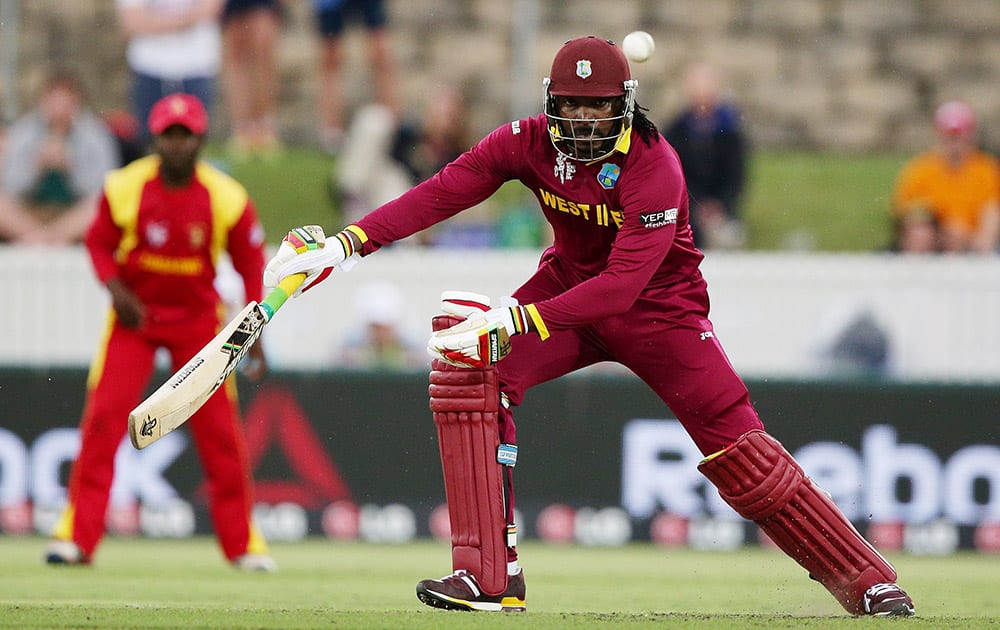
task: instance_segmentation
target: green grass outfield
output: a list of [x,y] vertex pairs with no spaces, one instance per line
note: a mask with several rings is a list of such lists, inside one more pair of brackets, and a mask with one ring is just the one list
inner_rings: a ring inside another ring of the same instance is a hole
[[319,539],[272,545],[280,570],[274,574],[242,574],[225,565],[213,539],[204,537],[189,540],[107,539],[93,567],[46,567],[41,561],[44,538],[0,536],[0,628],[390,628],[394,629],[471,628],[852,628],[901,627],[916,629],[984,628],[1000,626],[1000,564],[997,557],[964,553],[943,557],[893,556],[903,582],[917,603],[918,617],[904,620],[849,617],[819,585],[779,552],[754,548],[735,553],[687,551],[636,544],[623,548],[558,547],[529,541],[520,547],[528,585],[526,614],[463,613],[425,608],[413,595],[418,579],[441,576],[451,570],[448,546],[428,541],[398,546],[331,542]]

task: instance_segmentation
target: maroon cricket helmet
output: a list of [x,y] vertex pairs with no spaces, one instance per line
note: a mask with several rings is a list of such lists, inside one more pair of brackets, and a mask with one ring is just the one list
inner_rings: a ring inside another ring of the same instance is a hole
[[588,97],[617,96],[625,94],[625,82],[631,79],[629,64],[621,49],[609,40],[593,36],[586,36],[567,41],[558,51],[554,58],[550,74],[549,93],[556,96],[584,96]]
[[[549,76],[544,79],[543,110],[547,118],[547,125],[551,141],[556,150],[566,158],[583,161],[593,161],[607,157],[630,131],[634,112],[637,81],[631,78],[628,61],[619,47],[609,40],[593,36],[586,36],[567,41],[556,53]],[[559,97],[600,98],[616,99],[615,110],[610,117],[599,119],[566,118],[561,115],[557,101]]]

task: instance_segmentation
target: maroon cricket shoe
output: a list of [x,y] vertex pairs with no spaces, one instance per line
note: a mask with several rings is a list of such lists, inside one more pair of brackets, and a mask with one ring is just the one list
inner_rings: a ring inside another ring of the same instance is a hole
[[880,583],[872,586],[865,592],[863,601],[865,613],[874,616],[914,616],[915,608],[912,600],[905,591],[895,584]]
[[523,570],[516,574],[508,577],[507,589],[501,595],[491,596],[483,593],[473,575],[466,570],[459,570],[438,580],[429,579],[420,581],[416,587],[417,599],[429,606],[451,610],[506,612],[522,612],[526,611],[525,598],[526,591]]

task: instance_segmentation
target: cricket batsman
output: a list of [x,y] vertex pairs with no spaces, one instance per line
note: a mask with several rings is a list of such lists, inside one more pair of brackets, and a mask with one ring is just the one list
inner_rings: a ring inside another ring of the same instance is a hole
[[[156,102],[147,120],[156,152],[107,175],[97,213],[85,240],[97,276],[111,294],[111,307],[103,339],[89,371],[87,399],[80,426],[81,448],[70,475],[69,502],[57,524],[44,558],[51,564],[89,564],[103,536],[117,449],[126,433],[129,411],[139,402],[153,371],[155,353],[160,347],[168,350],[175,371],[213,338],[227,315],[214,286],[218,256],[226,251],[242,278],[247,300],[261,300],[261,275],[264,265],[264,235],[248,192],[239,183],[198,158],[208,126],[208,115],[201,101],[192,95],[176,93]],[[235,399],[235,382],[231,379],[196,412],[189,425],[207,480],[211,518],[225,558],[239,569],[270,571],[276,568],[264,540],[252,523],[253,489],[244,436]],[[254,378],[266,369],[260,344],[250,350],[256,360]]]
[[677,155],[636,102],[636,83],[621,49],[610,40],[591,36],[569,40],[557,51],[544,86],[543,113],[501,126],[436,175],[342,230],[318,249],[299,245],[305,230],[294,230],[264,271],[268,288],[292,273],[307,272],[307,288],[326,277],[333,267],[345,267],[383,247],[436,224],[488,198],[505,182],[516,179],[533,192],[555,236],[534,274],[506,300],[494,306],[483,295],[446,292],[427,347],[433,356],[429,400],[436,424],[451,525],[453,574],[417,584],[417,597],[426,605],[455,610],[516,611],[525,610],[525,580],[516,549],[513,477],[518,452],[513,411],[533,386],[602,361],[615,361],[633,370],[674,413],[705,457],[698,467],[735,511],[756,524],[852,615],[907,616],[914,612],[913,600],[896,584],[896,571],[850,524],[827,494],[812,482],[779,441],[767,433],[744,384],[727,359],[709,317],[707,284],[698,268],[704,256],[693,244],[686,185]]

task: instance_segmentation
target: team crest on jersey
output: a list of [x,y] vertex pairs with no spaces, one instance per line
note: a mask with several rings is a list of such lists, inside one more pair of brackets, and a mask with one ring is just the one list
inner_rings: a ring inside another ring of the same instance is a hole
[[610,189],[614,187],[621,173],[621,167],[615,164],[605,163],[597,176],[598,183],[605,189]]
[[576,62],[576,75],[583,79],[585,79],[592,75],[592,69],[590,60],[581,59]]
[[169,232],[166,224],[159,222],[150,222],[146,227],[145,232],[146,240],[155,248],[161,247],[167,243],[169,236]]
[[206,230],[205,226],[198,224],[191,226],[189,233],[189,240],[190,244],[193,249],[201,249],[206,244]]

